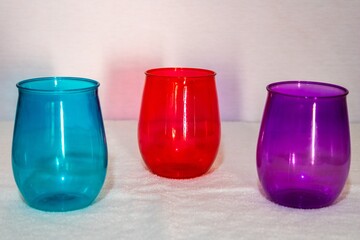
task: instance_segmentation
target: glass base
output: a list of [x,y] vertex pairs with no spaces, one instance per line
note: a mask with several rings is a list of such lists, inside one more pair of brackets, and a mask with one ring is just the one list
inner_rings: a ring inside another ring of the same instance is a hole
[[161,164],[158,166],[152,166],[148,168],[155,174],[162,177],[176,179],[186,179],[198,177],[208,172],[209,168],[207,168],[199,167],[199,165],[191,164]]
[[44,194],[37,197],[27,204],[32,207],[39,210],[55,212],[60,212],[71,211],[80,209],[84,208],[88,206],[92,203],[92,199],[91,199],[85,195],[81,194],[70,193],[62,192],[57,193]]
[[320,208],[328,206],[332,204],[335,198],[330,195],[320,191],[303,189],[286,189],[270,193],[270,200],[280,205],[293,208],[309,209],[313,209]]

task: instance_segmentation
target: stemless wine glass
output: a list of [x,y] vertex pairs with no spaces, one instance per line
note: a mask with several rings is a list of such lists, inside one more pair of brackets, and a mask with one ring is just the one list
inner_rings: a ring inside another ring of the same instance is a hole
[[348,92],[345,88],[331,84],[305,81],[289,81],[270,84],[267,88],[268,95],[258,139],[257,154],[257,168],[259,179],[265,192],[272,201],[281,205],[297,208],[318,208],[331,205],[342,191],[348,175],[350,164],[350,136],[346,97]]
[[89,79],[69,77],[46,77],[21,81],[17,85],[19,92],[12,147],[12,162],[14,177],[18,187],[24,199],[31,207],[46,211],[68,211],[83,208],[91,204],[99,193],[105,180],[107,165],[107,150],[105,134],[97,91],[99,86],[98,82]]
[[207,172],[210,168],[216,157],[220,141],[220,122],[218,104],[215,81],[215,72],[203,69],[187,68],[159,68],[146,71],[146,77],[138,128],[138,139],[140,151],[145,163],[152,172],[160,176],[171,178],[191,178],[199,176]]

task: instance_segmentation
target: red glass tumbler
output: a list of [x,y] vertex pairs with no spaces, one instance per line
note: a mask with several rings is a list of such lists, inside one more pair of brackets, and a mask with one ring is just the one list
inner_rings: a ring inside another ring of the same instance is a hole
[[147,167],[155,174],[163,177],[180,179],[197,177],[202,175],[208,171],[212,165],[214,161],[218,151],[220,140],[220,121],[218,103],[215,81],[215,72],[203,69],[187,68],[159,68],[146,71],[146,80],[143,95],[138,128],[138,141],[141,154]]
[[299,81],[289,81],[270,84],[267,88],[268,95],[258,139],[257,154],[257,170],[262,187],[270,200],[281,205],[297,208],[318,208],[331,205],[342,191],[348,175],[350,164],[350,136],[346,97],[348,92],[345,88],[331,84],[315,82]]

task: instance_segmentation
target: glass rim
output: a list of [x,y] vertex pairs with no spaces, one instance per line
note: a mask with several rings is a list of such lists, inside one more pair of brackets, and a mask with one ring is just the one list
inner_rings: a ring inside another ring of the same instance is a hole
[[[160,77],[169,78],[185,78],[183,77],[190,78],[195,78],[208,77],[215,76],[216,74],[216,72],[212,70],[200,68],[184,67],[165,67],[161,68],[153,68],[145,71],[145,75],[148,76]],[[185,75],[181,76],[177,76],[169,74],[165,74],[163,73],[170,70],[174,72],[178,70],[193,71],[199,73],[203,73],[201,74]]]
[[[46,77],[40,77],[27,79],[20,81],[16,84],[16,86],[19,90],[23,90],[32,92],[53,93],[65,93],[76,92],[89,91],[95,89],[97,89],[100,85],[101,84],[97,81],[92,79],[80,77],[60,76],[50,76]],[[78,87],[67,89],[49,89],[39,88],[29,87],[23,86],[28,83],[37,82],[52,81],[57,80],[66,81],[71,82],[69,81],[78,82],[85,82],[91,84],[88,86],[82,87]]]
[[[284,81],[274,82],[270,84],[268,84],[266,88],[269,93],[273,93],[290,97],[301,98],[308,98],[315,99],[320,98],[318,99],[329,98],[336,98],[345,96],[349,94],[349,92],[346,88],[339,85],[334,84],[330,83],[313,81],[301,80],[291,80],[289,81]],[[285,84],[303,84],[314,85],[330,87],[330,88],[337,89],[342,91],[342,93],[336,94],[332,94],[323,96],[311,95],[302,95],[291,93],[286,93],[279,91],[273,88],[276,86],[284,85]]]

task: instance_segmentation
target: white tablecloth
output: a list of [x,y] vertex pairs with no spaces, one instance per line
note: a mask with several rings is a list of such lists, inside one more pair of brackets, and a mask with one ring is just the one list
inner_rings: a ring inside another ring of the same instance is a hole
[[104,188],[94,204],[87,208],[81,210],[63,213],[54,213],[44,212],[30,208],[22,201],[12,176],[11,161],[11,147],[13,122],[0,122],[0,239],[38,239],[78,239],[158,239],[327,239],[360,239],[360,124],[351,124],[352,144],[352,162],[349,179],[343,192],[336,204],[329,207],[315,210],[302,210],[283,207],[267,201],[259,190],[259,186],[255,164],[255,153],[259,123],[222,122],[222,142],[219,156],[211,172],[201,177],[189,180],[173,180],[155,176],[145,169],[137,145],[137,121],[107,121],[105,123],[108,143],[109,157],[108,173]]

